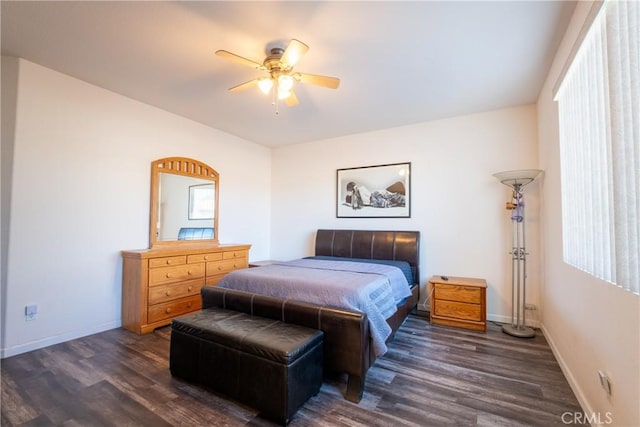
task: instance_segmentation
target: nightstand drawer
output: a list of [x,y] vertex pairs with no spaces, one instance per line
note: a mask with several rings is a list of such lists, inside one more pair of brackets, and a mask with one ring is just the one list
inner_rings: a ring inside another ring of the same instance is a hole
[[447,317],[461,320],[482,321],[482,313],[481,306],[477,304],[472,304],[441,300],[435,300],[435,316]]
[[438,284],[435,286],[434,297],[438,300],[444,300],[461,302],[466,303],[479,304],[481,303],[482,293],[480,288],[474,287],[455,285]]

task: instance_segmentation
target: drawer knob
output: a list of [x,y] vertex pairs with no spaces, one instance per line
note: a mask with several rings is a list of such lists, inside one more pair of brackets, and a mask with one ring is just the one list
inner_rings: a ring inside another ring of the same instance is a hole
[[166,278],[171,278],[171,274],[170,273],[166,273]]
[[168,315],[171,311],[171,308],[169,307],[167,307],[165,311]]
[[238,256],[237,255],[234,251],[233,256],[234,258]]
[[191,308],[192,307],[192,303],[190,301],[187,305],[187,308]]
[[170,291],[166,291],[166,296],[170,296],[171,295]]
[[237,266],[234,262],[234,265],[233,266],[235,270],[237,268]]
[[219,265],[218,268],[218,270],[222,270],[223,269],[222,265]]
[[193,289],[193,287],[191,286],[188,287],[188,292],[191,292]]
[[192,270],[188,270],[187,274],[188,272],[188,275],[192,275],[192,273],[193,275]]
[[172,262],[172,260],[171,259],[167,259],[166,262],[166,264],[171,264]]
[[204,256],[204,260],[208,260],[210,258],[208,256]]

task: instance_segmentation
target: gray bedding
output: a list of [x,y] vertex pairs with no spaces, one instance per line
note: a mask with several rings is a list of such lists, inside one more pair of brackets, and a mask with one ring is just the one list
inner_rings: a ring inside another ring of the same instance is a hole
[[228,274],[219,282],[217,286],[290,299],[366,313],[368,318],[376,356],[384,354],[387,349],[385,341],[391,333],[391,329],[385,320],[395,313],[397,304],[412,294],[405,276],[399,268],[385,265],[354,262],[305,259],[293,260],[261,267],[238,270]]

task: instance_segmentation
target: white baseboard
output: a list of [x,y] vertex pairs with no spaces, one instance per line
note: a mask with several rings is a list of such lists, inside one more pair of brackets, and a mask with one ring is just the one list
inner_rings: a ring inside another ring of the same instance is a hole
[[120,320],[98,325],[92,328],[72,331],[67,333],[49,337],[34,341],[14,346],[10,348],[6,348],[0,349],[0,359],[2,359],[42,348],[79,338],[108,330],[114,329],[121,326],[121,322]]
[[582,409],[585,414],[593,414],[594,412],[585,395],[575,378],[571,370],[563,358],[556,345],[552,337],[546,329],[543,324],[540,328],[548,343],[562,371],[577,399]]
[[[495,314],[487,314],[487,320],[490,321],[503,324],[510,324],[512,320],[510,316],[501,315]],[[534,328],[540,328],[540,322],[534,319],[526,318],[525,325]]]

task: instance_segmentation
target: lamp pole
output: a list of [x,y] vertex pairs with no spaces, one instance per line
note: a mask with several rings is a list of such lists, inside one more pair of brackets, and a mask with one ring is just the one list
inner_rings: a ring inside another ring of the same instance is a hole
[[535,337],[535,330],[525,325],[526,293],[526,258],[527,254],[525,243],[525,210],[524,195],[522,191],[524,186],[534,181],[541,172],[540,170],[517,170],[497,173],[493,175],[503,184],[512,188],[512,200],[506,204],[507,209],[511,211],[511,230],[512,236],[511,240],[512,280],[512,299],[511,324],[504,324],[502,328],[503,332],[516,337],[525,338]]

